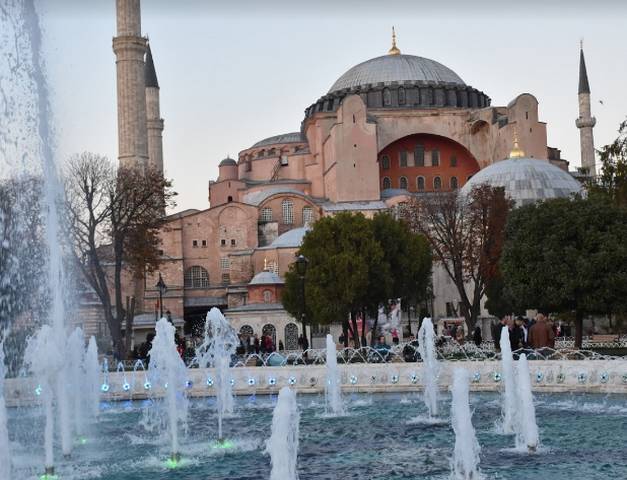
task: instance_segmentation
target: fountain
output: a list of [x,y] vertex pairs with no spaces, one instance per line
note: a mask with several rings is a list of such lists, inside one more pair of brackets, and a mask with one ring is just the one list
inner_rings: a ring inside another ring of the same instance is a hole
[[468,371],[457,367],[454,372],[454,378],[452,388],[451,422],[455,433],[455,442],[453,459],[451,463],[452,475],[455,480],[478,480],[482,477],[478,469],[480,447],[476,438],[474,428],[472,424],[472,415],[469,404],[469,382]]
[[4,362],[4,342],[0,342],[0,478],[9,480],[11,477],[11,456],[9,448],[9,440],[7,424],[7,415],[4,396],[5,365]]
[[296,393],[288,387],[283,387],[279,393],[277,403],[274,409],[272,425],[271,436],[266,443],[266,453],[270,454],[272,470],[271,468],[270,480],[298,480],[297,467],[297,459],[299,439],[299,422],[300,416],[298,410],[296,399]]
[[86,417],[91,420],[95,419],[98,415],[100,402],[100,367],[98,359],[98,351],[95,337],[92,336],[89,341],[86,353],[84,359],[84,366],[83,373],[85,377],[84,384]]
[[344,415],[344,408],[341,393],[341,382],[337,362],[337,355],[336,346],[331,334],[326,335],[326,373],[325,396],[325,405],[327,413],[335,415]]
[[176,348],[175,337],[176,329],[165,317],[156,323],[156,334],[150,352],[149,376],[153,385],[162,385],[165,391],[164,403],[166,408],[168,429],[171,445],[171,454],[168,460],[168,466],[172,468],[177,467],[180,461],[179,436],[179,423],[187,422],[188,400],[185,395],[187,368]]
[[419,344],[418,349],[424,365],[424,393],[423,398],[429,414],[430,418],[437,416],[438,412],[438,405],[437,401],[438,389],[437,379],[438,379],[439,366],[437,358],[435,343],[435,333],[431,318],[424,318],[419,330],[418,335]]
[[208,313],[206,319],[204,340],[198,350],[198,363],[200,368],[214,367],[216,371],[216,377],[214,387],[216,394],[216,404],[218,420],[218,446],[228,446],[223,435],[223,421],[224,415],[234,413],[234,404],[231,381],[229,371],[231,359],[239,342],[236,334],[220,310],[214,307]]
[[517,421],[516,414],[517,410],[516,401],[516,389],[514,373],[514,365],[509,336],[509,330],[507,326],[503,326],[501,332],[499,345],[500,343],[502,362],[502,379],[504,387],[502,399],[502,431],[506,434],[512,434],[516,432],[517,428]]
[[521,354],[520,358],[517,363],[517,389],[519,413],[519,426],[516,437],[516,445],[517,449],[526,449],[530,452],[536,451],[539,445],[539,436],[534,404],[531,390],[530,375],[528,362],[525,354]]

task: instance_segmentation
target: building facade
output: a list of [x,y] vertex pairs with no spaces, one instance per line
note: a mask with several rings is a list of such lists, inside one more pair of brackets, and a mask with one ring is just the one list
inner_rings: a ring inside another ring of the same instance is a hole
[[[388,53],[355,65],[339,77],[324,94],[307,107],[298,131],[270,136],[240,151],[236,159],[226,158],[220,162],[218,178],[208,182],[208,205],[171,215],[161,235],[163,263],[160,272],[167,286],[163,307],[192,330],[212,307],[220,307],[238,325],[259,334],[271,317],[283,316],[278,330],[301,328],[280,309],[280,289],[260,296],[253,283],[254,276],[267,271],[281,278],[292,262],[309,225],[321,217],[343,211],[361,212],[368,216],[395,208],[413,195],[461,189],[477,172],[508,158],[516,138],[527,157],[552,164],[567,172],[569,163],[560,158],[559,150],[547,146],[547,126],[539,117],[538,100],[530,93],[521,93],[505,106],[494,106],[486,93],[465,83],[455,71],[435,60],[402,53],[394,41]],[[142,76],[138,73],[135,56],[123,62],[122,54],[133,47],[135,54],[147,47],[139,35],[139,0],[118,0],[118,36],[113,42],[118,61],[118,96],[121,163],[147,161],[163,169],[161,141],[163,126],[158,104],[159,89],[152,53],[148,49]],[[457,293],[435,268],[433,316],[443,318],[456,311]],[[146,279],[137,307],[147,315],[158,310],[157,276]],[[592,139],[589,110],[584,109],[578,125],[587,139]],[[586,84],[580,87],[580,103],[590,96]],[[147,92],[142,98],[136,91],[138,81]],[[148,116],[143,125],[133,111]],[[285,333],[281,339],[289,344]]]

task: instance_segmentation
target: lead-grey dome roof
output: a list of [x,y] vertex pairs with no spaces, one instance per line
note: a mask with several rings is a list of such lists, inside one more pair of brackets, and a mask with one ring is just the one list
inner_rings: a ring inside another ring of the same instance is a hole
[[338,79],[329,90],[328,94],[343,89],[370,84],[400,82],[408,81],[413,82],[434,82],[440,84],[450,84],[465,85],[464,81],[453,71],[440,63],[430,59],[411,55],[385,55],[368,60],[351,68]]
[[237,162],[233,159],[229,157],[227,157],[220,162],[219,167],[226,166],[236,166],[237,164]]
[[300,132],[292,132],[269,137],[254,144],[251,148],[254,148],[263,146],[276,144],[297,143],[302,143],[306,142],[306,137]]
[[254,276],[249,285],[270,285],[283,284],[284,282],[276,273],[265,270],[260,272]]
[[462,188],[462,194],[468,194],[474,186],[485,184],[493,186],[504,187],[507,195],[519,206],[552,198],[569,197],[582,191],[582,185],[567,172],[545,160],[541,160],[529,158],[512,158],[496,162],[475,174]]

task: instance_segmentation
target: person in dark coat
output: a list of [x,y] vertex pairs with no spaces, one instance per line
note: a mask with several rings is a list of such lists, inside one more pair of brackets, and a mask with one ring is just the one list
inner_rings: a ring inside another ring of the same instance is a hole
[[258,354],[260,353],[260,340],[257,334],[254,334],[254,339],[253,344],[255,353]]
[[476,326],[473,333],[473,342],[474,342],[476,346],[480,346],[482,342],[482,338],[481,329],[479,326]]

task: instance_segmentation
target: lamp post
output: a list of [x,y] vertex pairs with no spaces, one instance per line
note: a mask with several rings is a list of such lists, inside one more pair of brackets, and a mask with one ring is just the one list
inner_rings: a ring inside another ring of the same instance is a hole
[[156,288],[158,288],[159,292],[159,310],[160,312],[159,319],[163,318],[163,296],[166,292],[167,291],[167,287],[164,281],[163,280],[161,273],[159,271],[159,279],[157,285],[156,283]]
[[410,306],[408,310],[408,328],[410,337],[412,335],[411,322],[411,318],[412,314],[414,311],[414,306]]
[[[302,309],[301,318],[301,322],[302,324],[304,337],[307,338],[306,323],[306,308],[305,285],[305,278],[308,264],[308,260],[303,254],[297,256],[296,262],[297,272],[301,280]],[[312,348],[312,330],[310,325],[309,347]]]

